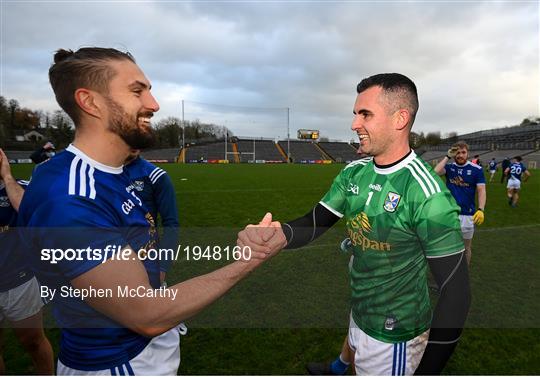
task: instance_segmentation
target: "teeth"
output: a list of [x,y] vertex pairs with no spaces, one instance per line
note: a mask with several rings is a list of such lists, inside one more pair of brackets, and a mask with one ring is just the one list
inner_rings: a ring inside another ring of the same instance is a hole
[[151,122],[150,121],[150,118],[144,117],[140,117],[139,119],[144,122],[147,123]]
[[368,135],[366,134],[361,134],[363,135],[358,135],[360,139],[360,140],[367,139],[368,137]]

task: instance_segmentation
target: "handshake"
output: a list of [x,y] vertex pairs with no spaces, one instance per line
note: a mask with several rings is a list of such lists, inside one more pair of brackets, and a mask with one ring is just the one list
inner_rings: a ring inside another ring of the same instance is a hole
[[258,225],[248,224],[246,228],[238,233],[237,245],[241,248],[248,247],[251,249],[251,257],[254,259],[259,261],[259,263],[274,256],[287,245],[287,240],[279,222],[277,221],[272,221],[272,213],[266,213],[266,214]]

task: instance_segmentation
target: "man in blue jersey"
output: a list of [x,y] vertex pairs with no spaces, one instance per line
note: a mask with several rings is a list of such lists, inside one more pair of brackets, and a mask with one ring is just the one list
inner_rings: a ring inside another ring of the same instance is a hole
[[[49,78],[58,103],[75,123],[75,139],[68,148],[36,168],[20,207],[20,223],[25,226],[25,248],[42,286],[41,290],[52,302],[54,315],[62,330],[57,372],[61,375],[176,375],[180,360],[177,324],[194,315],[220,297],[262,263],[277,253],[270,247],[253,251],[251,259],[241,259],[213,272],[175,285],[167,289],[160,289],[159,260],[149,257],[157,241],[154,219],[142,202],[123,165],[133,149],[149,147],[154,137],[149,120],[160,108],[150,91],[151,85],[131,54],[108,48],[88,47],[75,51],[59,49],[49,70]],[[268,227],[273,221],[268,213],[259,225]]]
[[[160,168],[140,157],[140,150],[135,150],[126,161],[125,168],[133,184],[138,196],[149,211],[156,223],[159,215],[163,230],[163,234],[159,244],[161,249],[176,249],[178,238],[179,222],[176,201],[176,196],[172,182],[166,171]],[[160,282],[163,284],[172,262],[171,256],[166,254],[160,256]]]
[[[465,142],[461,141],[456,143],[448,150],[448,154],[437,164],[434,170],[439,176],[446,175],[446,184],[458,204],[461,208],[460,217],[461,228],[464,242],[466,255],[468,264],[470,264],[472,249],[472,241],[475,225],[481,225],[484,221],[484,211],[486,203],[486,197],[485,178],[483,172],[482,167],[467,160],[469,148]],[[478,194],[478,208],[476,208],[475,201],[475,197],[476,191]],[[449,162],[453,158],[455,162]]]
[[530,173],[522,162],[521,156],[514,157],[510,166],[505,169],[504,174],[508,177],[507,190],[508,204],[514,208],[516,207],[519,199],[519,194],[521,187],[521,183],[526,181],[530,175]]
[[495,157],[493,157],[491,161],[489,163],[488,170],[489,168],[490,177],[489,182],[491,183],[493,179],[497,169],[497,163]]
[[[53,352],[51,346],[43,331],[42,312],[43,303],[39,293],[39,285],[36,279],[28,269],[22,253],[17,247],[18,239],[13,227],[16,223],[17,214],[27,181],[13,179],[7,156],[0,148],[0,243],[1,247],[0,252],[0,324],[5,321],[10,324],[14,331],[16,336],[32,358],[36,373],[49,375],[54,373]],[[0,325],[0,375],[5,374],[5,367],[2,355],[2,329]]]

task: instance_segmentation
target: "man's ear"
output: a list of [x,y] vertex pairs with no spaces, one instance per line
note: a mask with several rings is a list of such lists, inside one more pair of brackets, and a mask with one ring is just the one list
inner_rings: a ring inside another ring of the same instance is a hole
[[88,89],[82,88],[78,88],[74,94],[76,103],[80,107],[82,111],[93,117],[100,118],[103,116],[100,105],[101,101],[101,96],[96,92]]
[[395,114],[395,125],[397,130],[402,130],[408,126],[410,118],[411,118],[409,111],[406,109],[399,109]]

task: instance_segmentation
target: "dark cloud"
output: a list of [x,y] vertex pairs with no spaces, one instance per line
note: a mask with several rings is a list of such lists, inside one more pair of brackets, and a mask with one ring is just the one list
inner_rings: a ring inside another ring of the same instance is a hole
[[267,3],[210,2],[178,3],[83,2],[29,3],[2,2],[2,95],[18,99],[24,106],[36,106],[48,110],[56,108],[46,77],[53,53],[58,48],[76,48],[87,45],[101,45],[130,50],[153,84],[162,109],[157,117],[180,116],[180,100],[235,105],[231,108],[206,106],[199,109],[198,119],[218,120],[238,134],[276,137],[286,134],[282,112],[248,111],[239,106],[290,108],[291,129],[319,128],[324,136],[349,140],[352,134],[349,129],[356,82],[369,75],[381,72],[401,72],[411,77],[419,88],[421,107],[415,127],[418,131],[462,132],[517,123],[525,116],[538,113],[538,3],[350,3],[325,2]]

